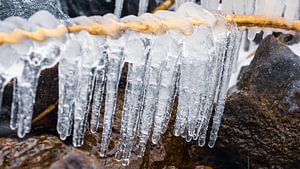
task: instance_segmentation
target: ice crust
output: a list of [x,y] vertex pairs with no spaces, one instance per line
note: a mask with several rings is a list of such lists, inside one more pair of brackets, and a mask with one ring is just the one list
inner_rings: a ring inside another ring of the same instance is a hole
[[[148,1],[140,0],[140,16],[128,16],[120,19],[123,1],[117,1],[115,15],[109,14],[104,16],[80,17],[62,21],[45,11],[39,11],[27,19],[14,16],[0,22],[0,32],[9,33],[17,28],[29,31],[35,31],[38,27],[55,28],[60,24],[75,25],[88,25],[97,21],[105,27],[112,27],[110,36],[92,35],[85,31],[66,34],[60,38],[49,38],[43,42],[38,42],[26,39],[21,43],[15,44],[1,44],[0,49],[0,106],[4,87],[10,80],[14,80],[13,98],[10,127],[17,131],[19,137],[24,137],[30,130],[39,74],[44,69],[52,67],[59,62],[59,95],[57,129],[62,141],[71,135],[73,144],[77,147],[83,145],[89,115],[91,111],[90,129],[91,133],[97,133],[100,121],[103,121],[100,149],[100,156],[105,156],[109,150],[110,139],[117,101],[118,88],[123,66],[127,62],[128,68],[119,142],[116,157],[124,166],[129,163],[132,150],[137,149],[138,156],[142,156],[149,141],[156,145],[167,130],[176,96],[178,103],[173,133],[186,139],[186,141],[197,140],[198,146],[204,146],[210,121],[212,121],[211,132],[209,137],[208,146],[213,147],[217,139],[218,130],[220,126],[231,75],[235,69],[241,42],[245,40],[246,36],[253,38],[258,30],[251,30],[247,33],[239,31],[234,23],[228,23],[222,18],[205,9],[214,10],[222,9],[225,14],[247,14],[268,15],[272,17],[284,17],[291,20],[299,17],[299,2],[292,7],[288,1],[278,1],[285,8],[274,5],[268,6],[265,0],[255,0],[241,1],[223,0],[223,5],[213,0],[201,0],[201,6],[191,2],[176,1],[177,12],[165,11],[160,11],[153,15],[146,13]],[[117,22],[141,22],[143,21],[155,24],[155,29],[164,30],[159,23],[165,20],[175,25],[179,25],[181,29],[170,29],[165,32],[153,33],[143,33],[126,30],[119,34],[114,32],[120,28],[110,26]],[[193,26],[186,18],[204,21],[207,25]],[[104,109],[103,118],[100,114],[100,109]]]

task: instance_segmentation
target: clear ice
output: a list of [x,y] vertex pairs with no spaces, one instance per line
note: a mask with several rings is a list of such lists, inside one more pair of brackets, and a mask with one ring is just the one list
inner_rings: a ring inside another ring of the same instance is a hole
[[[107,47],[106,51],[108,59],[107,67],[106,80],[106,86],[105,107],[105,111],[103,119],[103,128],[100,149],[100,156],[105,156],[107,152],[109,144],[109,141],[110,137],[114,114],[115,114],[117,98],[118,90],[118,86],[125,58],[124,53],[124,48],[126,44],[126,34],[118,37],[108,37],[107,41],[106,43]],[[109,20],[118,20],[118,19],[110,15],[109,15],[104,19]]]
[[[129,31],[127,34],[126,44],[124,50],[125,62],[129,63],[128,64],[127,81],[125,92],[124,105],[122,115],[121,131],[120,141],[118,147],[118,151],[116,154],[116,160],[122,160],[122,164],[126,165],[129,163],[129,159],[134,142],[134,140],[137,130],[139,118],[141,115],[143,100],[144,100],[145,84],[146,83],[145,78],[146,67],[148,66],[148,60],[150,48],[151,40],[151,35],[145,35],[135,32]],[[133,16],[132,17],[128,16],[131,18],[124,17],[123,20],[128,20],[134,22],[137,18]]]
[[115,0],[115,6],[114,13],[117,17],[121,17],[122,13],[123,6],[124,2],[124,0]]
[[[63,40],[60,38],[49,38],[44,42],[40,43],[27,40],[23,43],[12,45],[10,46],[18,57],[12,57],[15,58],[19,57],[19,61],[24,65],[17,68],[15,66],[16,74],[11,73],[15,79],[14,80],[13,101],[12,105],[11,124],[11,129],[17,129],[18,137],[24,137],[26,133],[29,133],[31,128],[31,123],[35,98],[36,90],[38,81],[38,77],[41,70],[47,68],[51,67],[58,62],[58,56],[60,52],[59,44]],[[38,27],[44,27],[49,29],[57,27],[60,23],[54,16],[45,11],[39,11],[33,15],[27,20],[17,17],[10,17],[4,20],[3,23],[7,23],[16,29],[16,28],[23,29],[29,31],[34,31]],[[16,65],[12,62],[11,67]],[[6,45],[2,46],[5,47]]]
[[142,15],[142,14],[147,12],[149,0],[139,0],[139,8],[138,15]]
[[[59,63],[59,94],[57,130],[62,140],[72,135],[73,145],[77,147],[84,144],[84,138],[90,112],[90,131],[96,134],[100,125],[100,118],[103,122],[100,149],[100,156],[105,156],[109,150],[110,138],[115,115],[120,78],[124,64],[128,65],[127,77],[122,114],[120,136],[115,157],[125,165],[129,163],[132,151],[137,150],[138,157],[143,155],[147,144],[157,144],[163,134],[167,131],[172,114],[176,113],[173,135],[184,137],[186,141],[197,140],[198,146],[204,146],[210,122],[212,123],[208,146],[213,147],[216,141],[225,105],[230,77],[235,68],[242,39],[246,33],[238,30],[234,23],[227,23],[223,18],[213,14],[209,10],[213,11],[220,10],[226,14],[234,14],[257,15],[275,17],[283,17],[290,20],[299,19],[299,3],[292,0],[272,0],[272,5],[265,0],[251,0],[243,1],[223,0],[221,5],[218,0],[201,0],[201,6],[187,0],[176,0],[175,4],[176,12],[166,11],[160,11],[154,14],[146,13],[149,0],[139,0],[139,16],[128,16],[120,19],[124,0],[115,1],[115,15],[111,14],[88,17],[83,16],[62,21],[45,11],[38,12],[27,19],[11,16],[0,22],[0,32],[7,33],[20,29],[32,32],[41,27],[52,29],[61,24],[69,26],[74,25],[88,25],[96,22],[102,25],[110,36],[98,35],[92,35],[84,30],[74,33],[69,33],[59,38],[49,38],[42,42],[38,42],[26,39],[17,44],[0,44],[0,106],[2,99],[2,95],[5,85],[12,80],[14,85],[10,127],[17,131],[19,138],[30,132],[33,111],[39,75],[43,69],[52,67]],[[139,23],[144,22],[149,23],[149,29],[158,30],[160,33],[145,33],[125,30],[120,33],[116,33],[125,22]],[[259,29],[247,30],[248,39],[254,39]],[[190,20],[198,20],[205,21],[205,25],[195,26],[191,24]],[[177,112],[172,112],[176,97],[178,101]],[[166,30],[166,24],[180,28]],[[104,109],[103,118],[99,112]],[[272,33],[264,29],[265,34]]]

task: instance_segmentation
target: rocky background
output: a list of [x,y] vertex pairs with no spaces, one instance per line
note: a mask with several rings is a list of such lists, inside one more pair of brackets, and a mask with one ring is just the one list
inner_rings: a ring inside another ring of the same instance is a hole
[[[169,129],[157,145],[148,144],[146,152],[143,158],[139,158],[133,153],[131,163],[127,168],[134,169],[138,168],[169,169],[190,169],[194,168],[199,169],[270,169],[300,169],[300,58],[291,51],[280,37],[269,36],[261,42],[250,65],[243,68],[240,74],[236,89],[232,90],[228,96],[218,139],[215,147],[211,149],[206,146],[202,148],[197,146],[195,142],[188,143],[182,138],[173,136],[172,131],[174,116],[169,125]],[[64,142],[59,139],[56,130],[56,109],[52,110],[49,114],[33,123],[33,132],[24,139],[18,139],[13,131],[9,130],[9,120],[12,91],[12,83],[7,86],[4,94],[3,111],[0,115],[0,168],[20,168],[24,169],[31,168],[74,169],[122,168],[119,162],[114,160],[114,155],[119,136],[119,132],[126,79],[126,68],[125,66],[119,89],[117,108],[109,152],[107,158],[100,158],[98,151],[101,138],[101,125],[97,135],[87,132],[84,146],[80,148],[72,147],[70,138]],[[58,98],[58,66],[42,71],[39,81],[34,118],[50,105],[54,104]],[[81,10],[86,15],[109,13],[114,9],[109,3],[103,9],[97,8],[97,3],[101,7],[105,1],[99,1],[90,7],[85,6],[84,1],[66,0],[68,15],[73,16],[79,15]],[[136,0],[130,3],[125,2],[126,14],[136,12]],[[172,113],[176,113],[176,104]]]

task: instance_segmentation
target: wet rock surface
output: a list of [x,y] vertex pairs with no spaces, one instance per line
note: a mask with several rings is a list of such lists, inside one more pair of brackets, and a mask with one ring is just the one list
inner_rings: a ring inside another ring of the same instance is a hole
[[[144,157],[138,158],[133,152],[131,163],[127,168],[161,168],[170,169],[177,168],[232,169],[239,168],[300,168],[300,130],[300,57],[295,55],[283,44],[270,35],[261,44],[251,64],[243,69],[240,75],[240,80],[237,86],[237,91],[231,93],[227,100],[224,114],[216,146],[212,150],[206,146],[202,148],[197,146],[195,142],[186,143],[183,138],[172,136],[172,123],[160,142],[156,145],[148,144]],[[102,123],[96,135],[86,132],[85,143],[80,149],[72,147],[70,138],[63,142],[55,136],[56,110],[49,114],[33,127],[33,135],[21,140],[16,138],[0,137],[0,168],[102,168],[122,168],[121,164],[113,159],[118,142],[121,116],[121,111],[123,107],[124,91],[126,80],[125,67],[119,89],[117,110],[114,120],[110,149],[106,158],[100,158],[98,152],[100,144]],[[40,78],[35,109],[35,116],[57,99],[57,66],[43,72]],[[11,87],[7,87],[5,94],[4,109],[8,111]],[[7,116],[1,116],[1,121],[7,121]],[[176,109],[176,105],[173,111],[173,122]],[[37,133],[48,133],[39,136]]]
[[300,57],[296,55],[287,47],[278,41],[273,37],[269,35],[262,43],[256,52],[255,57],[249,66],[242,69],[239,82],[237,86],[238,91],[229,96],[227,100],[217,147],[223,148],[227,149],[230,155],[235,158],[235,161],[241,165],[248,166],[255,168],[300,168],[300,157],[296,154],[300,154],[300,108],[300,92],[299,88],[300,72]]
[[35,13],[40,10],[46,10],[48,11],[55,16],[60,19],[67,19],[68,17],[60,8],[60,6],[59,1],[55,0],[8,0],[4,0],[0,2],[0,19],[3,20],[8,17],[13,16],[20,16],[24,18],[28,18]]
[[71,150],[72,148],[62,143],[57,137],[49,135],[43,135],[41,136],[36,136],[28,138],[21,140],[13,138],[0,138],[0,168],[44,168],[50,165],[57,160],[59,160],[66,152]]
[[71,151],[61,159],[54,163],[50,166],[50,169],[83,169],[81,168],[90,169],[96,169],[101,168],[101,167],[96,157],[87,153],[80,151]]

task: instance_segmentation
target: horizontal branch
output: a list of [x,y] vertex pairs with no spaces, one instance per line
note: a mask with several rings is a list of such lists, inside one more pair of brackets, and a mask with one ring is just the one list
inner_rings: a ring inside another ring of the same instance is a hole
[[[106,20],[105,23],[93,23],[89,25],[76,25],[70,26],[60,25],[55,29],[37,28],[37,30],[33,32],[30,32],[19,29],[15,29],[12,33],[6,33],[0,32],[0,45],[5,43],[12,44],[18,43],[25,38],[40,42],[45,40],[46,38],[57,37],[63,36],[66,33],[71,33],[78,32],[84,30],[88,32],[93,35],[102,35],[115,36],[124,30],[128,30],[145,33],[152,33],[154,34],[166,32],[168,30],[175,29],[186,35],[193,33],[191,31],[184,28],[179,24],[174,21],[170,20],[160,20],[158,23],[148,22],[144,20],[137,22],[118,22],[114,20]],[[227,15],[223,18],[228,22],[232,22],[236,23],[240,27],[250,27],[271,28],[287,30],[293,31],[300,32],[300,21],[288,21],[282,18],[271,18],[259,16],[237,15]],[[202,21],[189,18],[185,18],[194,26],[200,26],[206,24]]]
[[272,18],[260,16],[244,15],[226,15],[224,19],[230,22],[235,22],[240,27],[251,27],[270,28],[277,29],[288,30],[293,31],[300,32],[300,22],[299,20],[293,21],[288,21],[283,18]]

